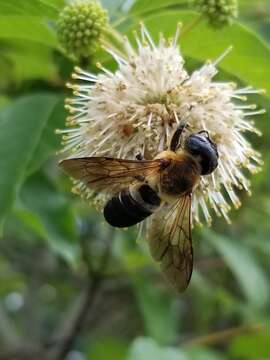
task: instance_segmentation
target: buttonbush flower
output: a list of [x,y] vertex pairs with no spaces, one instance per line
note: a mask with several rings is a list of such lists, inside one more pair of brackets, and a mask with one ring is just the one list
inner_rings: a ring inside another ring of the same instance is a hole
[[227,25],[231,25],[238,15],[238,0],[195,0],[195,4],[200,11],[208,18],[210,24],[215,27],[221,27]]
[[[261,114],[264,110],[257,110],[255,105],[245,104],[247,94],[260,92],[249,87],[237,89],[235,83],[214,81],[213,79],[217,73],[217,65],[223,58],[227,52],[214,62],[208,62],[190,75],[184,67],[184,60],[178,46],[179,28],[173,40],[167,41],[161,36],[157,45],[143,26],[140,37],[136,35],[137,48],[132,47],[129,41],[125,38],[125,55],[120,55],[109,49],[108,50],[118,64],[118,70],[112,72],[98,64],[100,72],[96,75],[76,67],[73,77],[77,82],[68,85],[74,92],[74,97],[66,101],[70,115],[67,119],[67,129],[61,131],[63,135],[64,151],[71,157],[106,156],[133,159],[140,153],[148,159],[154,158],[158,153],[168,148],[172,135],[182,119],[188,119],[189,129],[182,136],[187,136],[188,132],[208,131],[212,139],[217,145],[219,156],[219,165],[214,173],[201,179],[193,195],[193,222],[200,223],[202,218],[210,224],[212,213],[223,215],[229,222],[228,213],[231,203],[237,208],[241,205],[235,189],[243,189],[250,193],[250,184],[245,169],[253,173],[257,172],[261,163],[260,155],[251,145],[244,136],[245,131],[259,133],[250,119],[257,114]],[[75,185],[75,190],[97,205],[103,205],[108,198],[106,194],[95,194],[78,181]]]
[[70,54],[79,57],[86,57],[94,53],[100,44],[100,38],[108,24],[108,17],[107,13],[97,1],[93,0],[92,1],[86,0],[74,0],[60,12],[57,24],[58,36],[61,43],[64,48]]

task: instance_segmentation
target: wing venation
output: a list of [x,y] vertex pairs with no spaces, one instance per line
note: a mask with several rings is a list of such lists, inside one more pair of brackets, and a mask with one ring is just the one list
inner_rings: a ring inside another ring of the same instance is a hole
[[134,182],[143,182],[145,178],[158,171],[164,166],[164,161],[161,159],[141,161],[120,159],[104,157],[87,157],[83,158],[77,158],[62,160],[59,165],[72,177],[76,180],[80,180],[89,188],[99,191],[104,191],[104,190],[112,192],[117,191],[127,187]]
[[191,193],[182,197],[172,204],[171,205],[165,204],[161,210],[153,215],[148,230],[148,241],[151,254],[154,259],[160,263],[161,269],[166,278],[177,291],[182,292],[187,288],[191,277],[193,265],[193,255],[190,220],[191,212]]

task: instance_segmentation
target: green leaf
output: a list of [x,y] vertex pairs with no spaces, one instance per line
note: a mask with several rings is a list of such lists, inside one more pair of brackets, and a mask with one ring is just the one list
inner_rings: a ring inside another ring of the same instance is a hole
[[45,240],[46,240],[53,251],[60,255],[72,264],[75,264],[78,256],[78,233],[74,214],[69,205],[69,203],[62,193],[46,178],[40,174],[37,174],[29,179],[22,188],[21,195],[22,202],[26,208],[37,217],[44,228],[44,233],[40,233]]
[[43,129],[50,113],[56,102],[56,96],[47,94],[38,94],[40,95],[27,96],[20,98],[9,105],[0,115],[0,171],[1,175],[0,180],[0,223],[2,223],[5,216],[11,206],[22,183],[27,165],[39,141]]
[[47,235],[46,231],[37,214],[34,213],[26,208],[21,204],[17,205],[16,205],[12,212],[13,215],[22,223],[26,226],[28,231],[31,230],[35,235],[45,239]]
[[37,147],[29,164],[27,171],[28,173],[32,173],[41,167],[43,163],[47,160],[50,155],[55,155],[57,150],[61,149],[61,136],[55,133],[55,129],[60,128],[64,128],[65,124],[65,119],[67,115],[66,111],[64,107],[64,99],[60,99],[53,108],[51,113],[48,118],[46,125],[43,130],[40,141]]
[[204,238],[208,240],[213,247],[218,251],[230,268],[236,277],[243,292],[252,305],[259,308],[265,305],[269,299],[269,284],[266,277],[249,248],[237,241],[237,239],[231,239],[212,232],[212,231],[206,229],[203,233]]
[[163,292],[157,288],[148,285],[150,284],[142,279],[137,278],[135,281],[135,293],[138,299],[139,306],[143,315],[146,330],[146,334],[150,336],[160,343],[172,343],[176,340],[177,334],[177,318],[174,313],[172,300],[167,293]]
[[16,83],[31,79],[43,79],[47,81],[57,81],[57,70],[53,60],[52,49],[31,41],[24,41],[23,43],[19,40],[6,40],[4,44],[1,44],[0,49],[2,57],[6,62],[7,71],[3,72],[3,66],[0,65],[0,68],[3,73],[1,81],[5,80],[9,84],[15,82]]
[[162,347],[157,344],[153,339],[147,338],[141,338],[136,339],[131,346],[127,359],[128,360],[146,360],[144,359],[151,360],[185,360],[189,359],[184,355],[184,353],[176,348],[170,347]]
[[52,0],[7,0],[9,1],[4,0],[0,0],[0,11],[2,15],[16,14],[19,15],[30,15],[47,16],[51,18],[56,18],[58,14],[58,10],[61,4],[61,2],[64,3],[64,1],[58,1]]
[[[180,36],[180,44],[184,55],[195,59],[204,62],[209,58],[216,59],[229,47],[233,44],[233,50],[219,65],[220,68],[234,75],[244,82],[258,88],[265,88],[270,96],[270,76],[269,69],[270,47],[259,36],[250,29],[239,23],[224,28],[217,31],[208,26],[206,22],[201,22],[195,26],[188,32]],[[161,29],[159,24],[162,24],[162,31],[166,37],[170,37],[174,35],[177,23],[180,21],[186,26],[194,21],[198,16],[198,14],[190,11],[170,11],[147,17],[143,19],[150,33],[157,40]]]
[[58,42],[55,33],[49,27],[46,23],[45,20],[39,17],[27,16],[7,15],[9,16],[0,16],[0,39],[17,39],[34,41],[47,46],[54,48],[58,48]]
[[147,13],[149,12],[150,13],[154,11],[161,10],[165,8],[173,5],[178,6],[182,4],[186,4],[188,2],[185,0],[155,0],[157,1],[149,0],[136,0],[134,4],[130,10],[130,13],[137,14]]

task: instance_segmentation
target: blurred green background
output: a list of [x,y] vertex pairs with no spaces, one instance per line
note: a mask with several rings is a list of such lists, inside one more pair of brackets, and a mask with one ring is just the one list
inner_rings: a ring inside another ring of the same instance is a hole
[[[264,116],[257,117],[256,125],[263,132],[263,137],[249,136],[254,145],[262,153],[265,163],[263,171],[252,178],[253,197],[241,194],[242,208],[231,213],[232,224],[228,226],[223,219],[214,218],[212,228],[194,228],[195,270],[189,288],[183,295],[175,294],[164,281],[157,266],[153,263],[143,240],[136,244],[136,228],[128,231],[112,230],[104,222],[102,216],[70,192],[72,182],[58,169],[56,151],[61,148],[61,138],[53,132],[57,128],[63,128],[66,116],[63,99],[70,94],[65,86],[76,62],[68,57],[60,46],[56,36],[55,23],[65,0],[0,0],[0,216],[2,236],[0,243],[0,359],[106,360],[110,359],[127,360],[263,360],[270,359],[270,238],[270,151],[269,101],[270,91],[270,5],[268,1],[240,0],[239,18],[233,25],[222,29],[212,29],[204,19],[180,40],[187,67],[190,71],[210,58],[215,58],[231,45],[235,48],[220,65],[218,78],[267,90],[265,96],[254,96],[249,99],[268,111]],[[101,3],[109,10],[110,22],[122,34],[130,34],[142,20],[155,38],[161,30],[167,36],[173,36],[177,22],[190,23],[200,15],[183,0],[139,0],[135,1],[105,0]],[[116,66],[104,52],[100,51],[92,58],[88,68],[95,73],[95,61],[100,61],[113,70]]]

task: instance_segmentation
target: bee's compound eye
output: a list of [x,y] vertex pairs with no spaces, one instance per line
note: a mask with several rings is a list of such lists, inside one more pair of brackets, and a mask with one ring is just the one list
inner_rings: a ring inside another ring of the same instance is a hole
[[186,140],[185,144],[185,148],[188,152],[194,156],[201,155],[202,149],[203,149],[207,148],[208,144],[208,139],[202,135],[200,134],[191,134]]
[[201,167],[201,175],[206,175],[210,174],[215,170],[218,165],[218,152],[216,146],[209,138],[204,136],[201,134],[193,134],[186,139],[185,145],[185,149],[192,155],[197,158],[200,163]]

